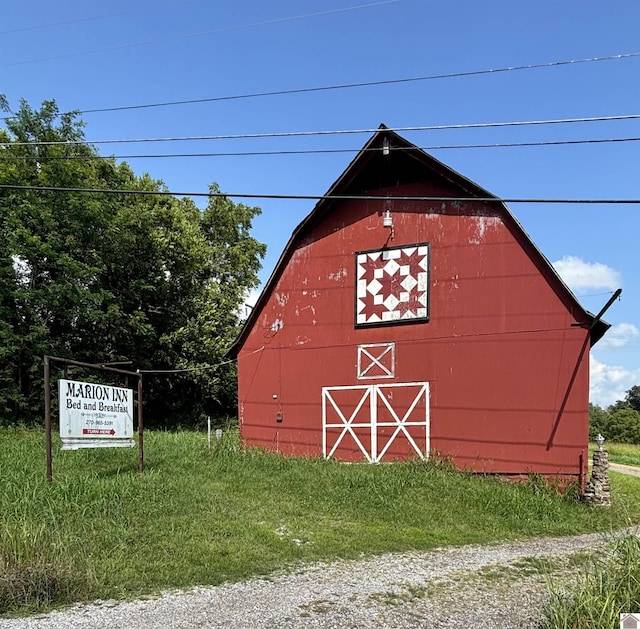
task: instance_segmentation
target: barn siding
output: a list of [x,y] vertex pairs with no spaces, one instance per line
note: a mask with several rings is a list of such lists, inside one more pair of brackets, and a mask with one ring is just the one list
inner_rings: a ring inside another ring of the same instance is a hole
[[[362,328],[354,328],[355,252],[384,247],[390,231],[382,227],[380,201],[351,201],[340,204],[323,222],[299,240],[238,354],[241,434],[246,441],[293,455],[319,455],[322,451],[322,388],[366,384],[356,378],[358,344],[395,342],[396,370],[392,382],[429,382],[430,392],[430,448],[451,457],[458,466],[483,471],[517,473],[579,474],[580,455],[587,446],[588,355],[587,330],[570,325],[576,320],[558,293],[503,214],[480,203],[448,203],[392,202],[394,233],[390,246],[429,242],[431,247],[430,322]],[[440,185],[414,184],[376,192],[383,195],[435,195],[447,190]],[[334,455],[349,461],[363,458],[349,438]],[[398,442],[393,451],[394,458],[413,455],[410,444]]]

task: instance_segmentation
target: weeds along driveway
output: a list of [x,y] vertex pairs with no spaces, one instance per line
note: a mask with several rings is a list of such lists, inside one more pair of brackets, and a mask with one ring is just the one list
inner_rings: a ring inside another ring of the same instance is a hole
[[210,588],[198,587],[186,592],[168,592],[154,599],[124,602],[104,601],[34,617],[0,620],[0,629],[147,629],[161,627],[177,629],[208,628],[334,628],[338,627],[389,628],[468,626],[481,627],[533,627],[547,597],[544,576],[550,574],[566,574],[567,578],[585,562],[587,555],[607,542],[601,533],[562,538],[544,538],[497,544],[441,548],[429,552],[390,554],[360,560],[311,565],[289,573]]

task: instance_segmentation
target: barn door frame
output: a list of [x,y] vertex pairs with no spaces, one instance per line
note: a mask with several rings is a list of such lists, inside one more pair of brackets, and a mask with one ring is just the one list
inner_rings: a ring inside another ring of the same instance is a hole
[[[430,399],[428,382],[401,383],[338,386],[322,388],[322,445],[324,458],[331,458],[346,435],[350,434],[367,461],[371,463],[380,462],[395,439],[402,432],[417,455],[424,460],[428,457],[430,446]],[[415,397],[402,417],[393,407],[384,393],[387,389],[419,387]],[[344,390],[361,391],[362,395],[348,418],[334,398],[331,392]],[[424,453],[406,428],[410,426],[425,426],[425,448]],[[394,431],[382,449],[378,450],[378,427],[393,427]],[[353,428],[370,428],[370,452],[366,449]],[[409,418],[422,399],[425,404],[425,419],[418,421],[409,421]],[[327,430],[340,427],[342,431],[329,451],[327,445]],[[378,405],[379,401],[384,405],[394,421],[378,422]],[[369,422],[354,422],[355,418],[366,403],[369,403]],[[340,423],[328,423],[327,418],[328,405],[332,407],[340,419]]]

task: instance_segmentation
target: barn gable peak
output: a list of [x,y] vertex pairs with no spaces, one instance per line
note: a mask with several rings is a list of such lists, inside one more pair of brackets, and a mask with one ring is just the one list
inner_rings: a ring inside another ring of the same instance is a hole
[[595,344],[611,326],[584,309],[505,204],[497,197],[419,148],[381,123],[378,128],[342,173],[303,221],[295,228],[260,296],[238,336],[228,351],[227,356],[236,357],[278,279],[286,266],[297,243],[344,201],[344,197],[365,195],[378,196],[381,190],[409,184],[432,182],[445,182],[449,190],[456,192],[450,196],[488,200],[494,210],[498,211],[509,227],[537,260],[549,282],[554,285],[567,304],[582,314],[582,318],[595,324],[591,329],[591,345]]
[[[443,180],[461,192],[463,196],[493,198],[497,197],[441,162],[381,123],[377,130],[371,137],[341,175],[329,189],[325,196],[340,195],[356,195],[365,194],[386,188],[391,188],[407,184],[438,180]],[[310,216],[327,204],[324,198],[316,206]]]

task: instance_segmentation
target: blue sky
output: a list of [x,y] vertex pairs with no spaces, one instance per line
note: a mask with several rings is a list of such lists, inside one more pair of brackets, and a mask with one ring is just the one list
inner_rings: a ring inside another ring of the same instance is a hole
[[[640,52],[640,3],[631,0],[610,2],[547,0],[532,2],[457,0],[290,0],[215,2],[200,0],[124,0],[98,4],[84,1],[5,0],[0,28],[0,90],[14,107],[22,97],[35,107],[45,99],[55,99],[61,110],[83,110],[475,71]],[[85,113],[86,137],[95,140],[357,129],[373,129],[383,121],[389,128],[615,116],[640,113],[640,56],[622,59],[398,84],[111,112]],[[591,400],[606,407],[640,381],[640,292],[639,263],[640,206],[629,205],[509,204],[513,214],[589,310],[597,313],[618,286],[624,291],[604,317],[614,326],[592,351]],[[626,142],[533,147],[429,150],[432,155],[502,198],[640,198],[640,142]],[[229,193],[313,195],[324,193],[356,153],[289,155],[127,159],[137,173],[148,172],[176,191],[205,191],[214,180]],[[399,132],[420,147],[468,144],[529,142],[640,137],[640,119],[584,123],[428,131]],[[369,133],[302,137],[103,145],[100,152],[117,155],[321,149],[360,149]],[[311,200],[256,200],[264,213],[255,222],[254,235],[269,246],[262,276],[266,280],[293,229],[314,206]]]

